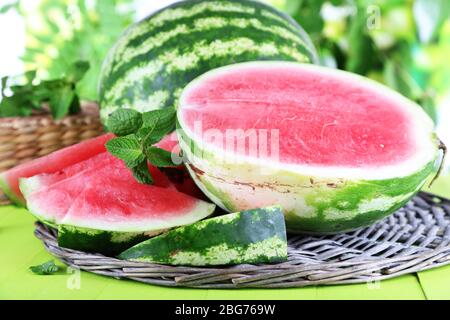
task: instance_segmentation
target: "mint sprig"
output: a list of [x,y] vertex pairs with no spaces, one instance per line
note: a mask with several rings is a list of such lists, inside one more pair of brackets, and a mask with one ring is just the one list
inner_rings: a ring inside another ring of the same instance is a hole
[[32,266],[28,268],[34,273],[40,275],[49,275],[57,272],[59,268],[58,267],[55,263],[54,260],[51,260],[47,262],[40,265]]
[[[80,112],[80,105],[79,98],[76,92],[76,85],[83,77],[89,68],[89,63],[85,61],[77,61],[67,69],[64,76],[58,79],[46,80],[39,81],[37,84],[36,71],[29,71],[18,77],[5,77],[1,78],[1,86],[0,117],[30,116],[34,110],[42,110],[43,104],[47,103],[53,118],[59,119],[69,114],[74,114]],[[20,80],[21,84],[16,83]],[[11,94],[7,95],[8,90]]]
[[117,110],[110,115],[107,121],[106,125],[109,130],[117,136],[109,141],[106,145],[107,150],[114,156],[124,161],[126,166],[130,169],[138,182],[145,184],[153,184],[153,179],[148,168],[148,162],[157,167],[169,167],[177,165],[173,160],[176,156],[169,151],[153,146],[165,136],[175,129],[175,123],[176,111],[172,108],[164,108],[166,109],[155,110],[143,113],[130,109],[121,109]]

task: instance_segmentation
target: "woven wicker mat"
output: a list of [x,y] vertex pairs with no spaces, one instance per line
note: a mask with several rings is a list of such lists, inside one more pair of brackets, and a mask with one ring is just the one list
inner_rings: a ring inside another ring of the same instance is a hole
[[289,235],[288,262],[271,265],[241,265],[229,267],[209,268],[180,267],[125,261],[96,254],[91,254],[57,247],[56,232],[37,222],[35,234],[44,244],[47,250],[66,264],[72,267],[103,275],[119,278],[127,278],[146,283],[167,286],[179,286],[205,288],[236,288],[249,287],[272,288],[299,287],[311,285],[317,285],[370,282],[441,266],[450,263],[450,200],[421,192],[404,207],[389,217],[372,226],[348,233],[325,236],[309,236]]

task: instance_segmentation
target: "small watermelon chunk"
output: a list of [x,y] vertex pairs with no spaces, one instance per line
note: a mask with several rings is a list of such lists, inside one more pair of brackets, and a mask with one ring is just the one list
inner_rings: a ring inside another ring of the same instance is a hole
[[10,200],[19,205],[24,206],[25,201],[19,187],[19,178],[25,178],[44,173],[54,173],[72,165],[88,159],[98,154],[106,151],[105,143],[113,137],[113,134],[107,134],[84,141],[57,151],[50,154],[19,165],[0,174],[0,189],[7,195]]
[[154,178],[154,185],[147,185],[138,183],[123,162],[106,152],[53,174],[44,174],[33,177],[20,179],[20,187],[24,194],[29,211],[41,221],[60,230],[60,245],[68,248],[98,252],[106,254],[116,254],[143,240],[160,233],[166,229],[195,222],[209,215],[214,211],[215,205],[192,197],[178,191],[166,176],[153,166],[148,166]]
[[262,208],[224,215],[197,222],[193,224],[172,230],[164,234],[142,242],[120,254],[119,259],[176,265],[192,265],[196,266],[219,265],[250,263],[269,263],[287,261],[287,245],[285,223],[281,207],[274,207]]

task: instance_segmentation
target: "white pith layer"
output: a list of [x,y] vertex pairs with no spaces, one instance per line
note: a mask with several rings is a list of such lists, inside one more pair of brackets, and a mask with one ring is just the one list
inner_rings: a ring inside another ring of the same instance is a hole
[[[433,122],[419,106],[396,92],[374,81],[352,73],[314,65],[289,62],[248,62],[235,65],[225,66],[206,73],[191,82],[184,90],[181,96],[178,111],[178,121],[181,128],[188,137],[194,141],[196,145],[214,155],[215,161],[207,159],[205,164],[213,165],[212,161],[227,164],[226,159],[233,159],[236,164],[243,165],[258,166],[267,170],[278,170],[289,171],[300,175],[327,178],[344,178],[348,180],[380,180],[398,177],[405,177],[421,170],[429,163],[436,160],[438,152],[437,140],[433,132]],[[191,91],[201,86],[210,79],[236,70],[237,67],[241,71],[263,68],[267,69],[272,68],[276,70],[281,68],[298,69],[300,73],[303,70],[309,70],[326,76],[332,74],[340,77],[345,80],[358,82],[362,87],[376,92],[383,96],[387,96],[399,106],[411,119],[413,124],[409,133],[416,144],[416,151],[406,160],[394,164],[382,166],[349,167],[341,166],[324,166],[280,163],[273,160],[233,154],[210,143],[205,143],[185,122],[183,118],[183,110],[197,107],[187,105],[186,98]],[[178,134],[180,143],[183,137]]]
[[93,216],[88,219],[84,218],[78,218],[75,213],[71,214],[71,208],[61,221],[55,221],[59,224],[65,224],[73,226],[116,232],[145,232],[171,228],[184,225],[191,224],[206,217],[212,213],[214,209],[214,205],[203,201],[200,201],[191,209],[189,214],[181,215],[177,212],[172,215],[170,213],[166,219],[158,219],[154,218],[144,219],[139,219],[128,221],[108,221],[105,219],[97,219]]

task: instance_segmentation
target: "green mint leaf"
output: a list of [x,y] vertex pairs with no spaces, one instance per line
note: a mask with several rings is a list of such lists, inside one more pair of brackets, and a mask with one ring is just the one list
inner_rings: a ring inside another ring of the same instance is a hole
[[142,115],[138,112],[132,109],[118,109],[111,114],[107,120],[107,124],[106,125],[109,131],[113,132],[116,136],[125,136],[134,133],[140,129],[143,123]]
[[[4,76],[1,80],[1,91],[2,99],[0,103],[0,117],[25,116],[29,116],[33,109],[40,110],[44,103],[48,103],[52,115],[55,119],[59,119],[69,114],[73,114],[80,111],[79,99],[75,91],[76,86],[76,82],[80,80],[89,68],[89,63],[82,61],[78,61],[71,66],[66,73],[66,77],[62,78],[42,81],[34,86],[33,82],[36,77],[36,70],[28,71],[21,75],[13,78],[13,85],[8,86],[9,78]],[[12,92],[11,96],[5,97],[5,91],[6,87]]]
[[138,182],[144,184],[151,184],[153,183],[153,179],[150,173],[148,168],[147,161],[144,159],[143,161],[138,164],[138,165],[131,168],[133,175]]
[[12,9],[16,9],[16,11],[19,7],[19,1],[16,1],[5,5],[2,5],[0,8],[0,14],[3,14],[7,12]]
[[154,144],[158,142],[164,137],[164,133],[160,133],[156,132],[156,128],[154,127],[145,127],[138,130],[137,135],[140,139],[144,148],[149,147]]
[[176,111],[172,108],[165,108],[167,109],[156,110],[150,111],[142,114],[143,122],[143,127],[137,131],[137,135],[141,140],[144,147],[149,147],[154,144],[160,141],[162,138],[175,129],[176,115]]
[[57,90],[55,90],[50,98],[49,105],[52,115],[54,119],[59,119],[67,115],[75,97],[75,93],[70,86],[67,85]]
[[128,168],[132,168],[138,166],[146,159],[142,151],[141,146],[139,141],[135,135],[129,135],[127,136],[114,138],[107,142],[106,145],[107,150],[114,156],[124,161]]
[[158,133],[158,135],[165,135],[175,130],[176,120],[176,110],[172,108],[165,108],[163,109],[153,110],[142,114],[143,123],[143,127],[154,127],[154,133]]
[[4,97],[0,103],[0,117],[8,117],[25,116],[29,116],[32,112],[33,106],[29,104],[25,104],[27,98],[17,95],[9,97]]
[[167,167],[174,166],[176,165],[173,160],[173,156],[175,156],[170,152],[165,150],[157,147],[151,146],[152,147],[145,148],[145,154],[149,162],[155,166],[160,167]]
[[70,66],[66,72],[66,81],[73,83],[80,81],[84,76],[89,69],[90,65],[88,61],[77,61]]
[[47,262],[40,265],[32,266],[28,268],[35,274],[42,275],[49,275],[54,273],[58,271],[58,269],[59,269],[57,265],[55,265],[54,260],[51,260]]
[[9,77],[7,76],[5,76],[1,78],[1,96],[4,97],[5,97],[5,91],[7,84],[8,79]]

